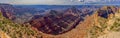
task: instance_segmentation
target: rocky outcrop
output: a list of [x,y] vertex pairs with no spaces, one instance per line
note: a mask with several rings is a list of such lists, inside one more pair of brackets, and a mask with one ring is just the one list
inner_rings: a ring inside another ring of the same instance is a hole
[[12,5],[8,4],[0,4],[0,12],[2,12],[3,16],[9,19],[11,19],[11,20],[15,18],[14,13],[14,9]]
[[34,16],[33,19],[29,22],[31,25],[44,33],[55,35],[61,34],[71,30],[76,27],[79,23],[79,22],[84,20],[82,19],[84,18],[80,17],[79,13],[80,13],[78,9],[74,8],[69,8],[71,9],[66,9],[68,10],[63,13],[59,12],[58,12],[54,10],[52,10],[47,14],[43,16],[37,17],[39,16]]
[[105,6],[101,8],[96,12],[98,12],[98,16],[100,16],[104,18],[108,18],[109,14],[114,14],[117,10],[118,9],[113,6]]

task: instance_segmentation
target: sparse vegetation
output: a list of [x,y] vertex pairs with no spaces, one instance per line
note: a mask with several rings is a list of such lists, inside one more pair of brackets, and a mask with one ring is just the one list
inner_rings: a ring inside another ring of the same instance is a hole
[[[113,24],[110,28],[111,31],[120,31],[120,17],[119,16],[115,16],[114,19],[115,22]],[[120,15],[120,13],[115,14],[118,15]]]
[[89,34],[93,37],[90,38],[96,38],[101,35],[105,34],[105,30],[107,29],[106,21],[108,20],[100,17],[98,17],[98,22],[97,20],[98,24],[94,23],[89,32],[91,33]]
[[14,23],[8,19],[5,18],[5,16],[4,18],[0,12],[0,29],[6,33],[12,38],[35,38],[33,37],[40,38],[41,36],[41,34],[36,31],[30,28],[32,27],[29,25],[22,25],[15,23]]
[[91,37],[92,38],[96,38],[107,33],[108,32],[120,32],[120,13],[118,12],[116,12],[112,17],[112,18],[109,16],[111,18],[108,18],[106,19],[99,16],[97,18],[97,23],[99,24],[94,23],[90,30],[89,30]]

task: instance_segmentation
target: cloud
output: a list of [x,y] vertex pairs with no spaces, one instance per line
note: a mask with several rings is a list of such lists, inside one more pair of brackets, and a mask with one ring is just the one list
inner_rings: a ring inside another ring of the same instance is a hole
[[0,3],[10,3],[14,1],[15,0],[0,0]]
[[63,4],[68,2],[70,0],[15,0],[15,1],[11,3],[13,4]]
[[52,0],[17,0],[12,3],[14,4],[45,4],[46,2],[46,4],[54,1]]
[[115,5],[117,1],[117,5],[120,1],[120,0],[0,0],[0,3],[4,3],[17,4],[21,5],[26,4],[24,5],[28,4],[27,5],[31,4],[35,5],[33,4],[37,4],[42,5],[40,4],[47,5],[75,5],[88,4],[104,4],[102,3],[106,4],[110,4],[115,3]]

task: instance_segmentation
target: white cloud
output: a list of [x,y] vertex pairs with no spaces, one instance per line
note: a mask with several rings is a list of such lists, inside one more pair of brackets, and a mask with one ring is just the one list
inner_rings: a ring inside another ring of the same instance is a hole
[[24,4],[26,5],[27,3],[28,5],[31,4],[41,4],[54,5],[73,5],[80,4],[82,3],[78,2],[78,0],[16,0],[10,3],[15,4],[21,4],[19,5]]
[[0,0],[0,3],[10,3],[14,1],[15,0]]
[[53,2],[55,0],[17,0],[12,3],[14,4],[44,4],[47,3],[45,4]]
[[67,3],[69,3],[67,2],[71,0],[16,0],[11,3],[13,4],[60,4]]
[[[93,3],[91,4],[97,3],[101,3],[105,2],[107,4],[106,2],[109,0],[0,0],[0,3],[4,3],[17,4],[39,4],[52,5],[75,5],[86,4]],[[116,0],[116,1],[120,1],[120,0]],[[110,0],[112,1],[114,0]]]

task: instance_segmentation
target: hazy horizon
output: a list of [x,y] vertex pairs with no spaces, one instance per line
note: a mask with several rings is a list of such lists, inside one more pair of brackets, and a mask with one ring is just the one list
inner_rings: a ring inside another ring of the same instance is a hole
[[0,0],[0,3],[4,3],[16,5],[89,5],[93,4],[98,5],[96,4],[101,5],[113,5],[111,4],[115,5],[113,4],[120,5],[120,0]]

